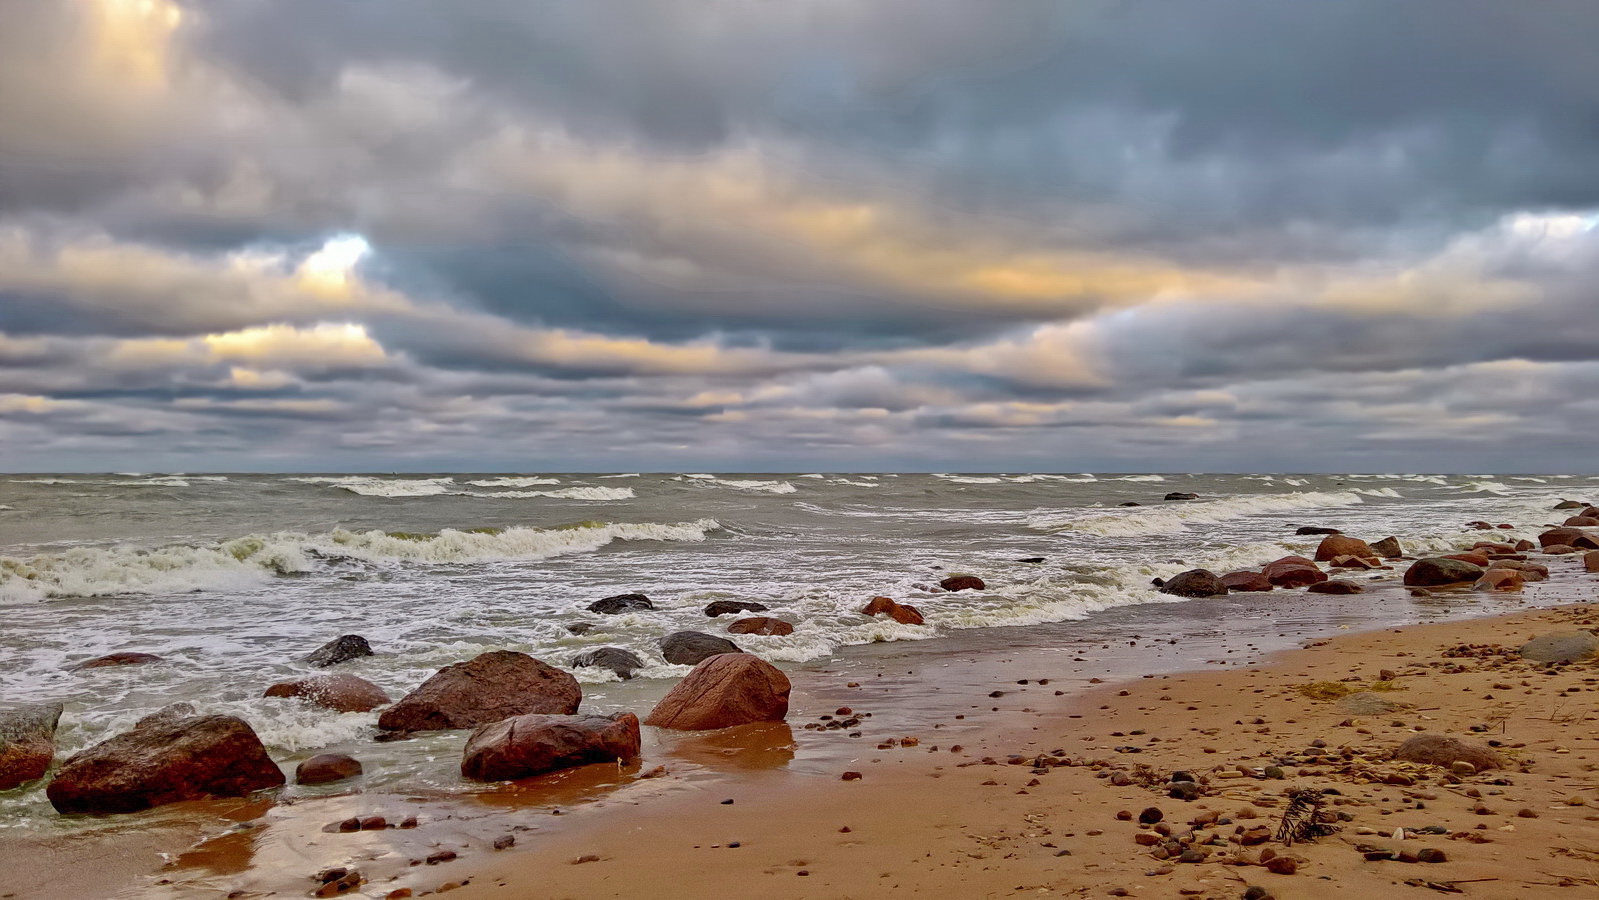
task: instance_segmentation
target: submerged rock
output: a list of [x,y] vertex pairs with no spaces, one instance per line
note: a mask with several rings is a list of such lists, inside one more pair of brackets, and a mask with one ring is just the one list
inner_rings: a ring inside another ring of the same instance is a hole
[[1403,548],[1397,537],[1390,536],[1371,544],[1371,549],[1384,559],[1398,559],[1404,556]]
[[516,715],[532,713],[575,714],[583,694],[576,680],[569,674],[520,652],[501,650],[482,654],[469,661],[445,667],[382,713],[377,724],[381,730],[399,732],[470,728]]
[[588,611],[601,614],[616,614],[641,610],[651,610],[655,608],[650,599],[644,594],[635,592],[616,595],[600,599],[588,605]]
[[353,675],[337,674],[300,679],[271,685],[262,696],[270,698],[299,698],[321,707],[341,712],[368,712],[390,702],[388,695],[374,683]]
[[143,728],[148,726],[169,724],[178,720],[195,716],[199,714],[198,710],[194,704],[186,701],[179,701],[162,707],[156,711],[141,718],[135,723],[135,728]]
[[1486,572],[1482,567],[1466,561],[1446,558],[1424,558],[1413,563],[1404,573],[1403,583],[1408,586],[1438,586],[1477,581]]
[[368,640],[359,635],[347,634],[339,637],[325,644],[307,656],[304,661],[315,667],[325,668],[355,659],[374,655]]
[[1570,663],[1599,656],[1599,637],[1590,632],[1576,631],[1536,636],[1519,649],[1521,657],[1538,662],[1551,662]]
[[770,607],[758,602],[746,601],[719,600],[708,604],[704,609],[705,616],[714,617],[730,614],[739,614],[747,612],[766,612]]
[[148,653],[129,651],[122,651],[91,659],[71,667],[75,671],[111,667],[151,664],[164,661],[162,657]]
[[63,709],[62,703],[38,703],[0,708],[0,791],[6,791],[42,777],[47,771],[55,753],[54,737]]
[[296,769],[295,780],[297,784],[312,785],[336,782],[361,775],[363,771],[362,763],[346,754],[326,753],[316,755],[300,763]]
[[986,590],[986,583],[979,577],[967,574],[956,574],[941,580],[939,585],[944,591],[953,592],[965,590]]
[[864,614],[869,616],[886,615],[902,624],[913,625],[924,625],[924,618],[917,607],[907,604],[901,604],[887,597],[874,597],[863,610]]
[[1313,526],[1301,526],[1296,529],[1295,534],[1301,536],[1324,535],[1334,535],[1343,533],[1339,529],[1327,527]]
[[544,715],[536,714],[518,716],[477,727],[464,747],[461,770],[463,776],[480,781],[512,780],[592,763],[619,763],[636,759],[640,752],[640,726],[636,715],[624,712],[609,716]]
[[1161,593],[1187,597],[1199,598],[1224,595],[1228,593],[1228,588],[1218,576],[1208,570],[1202,569],[1194,569],[1179,574],[1165,581],[1158,589]]
[[132,812],[175,802],[216,797],[236,797],[285,784],[284,774],[267,754],[259,738],[247,723],[233,716],[211,715],[184,718],[137,727],[72,756],[56,772],[45,793],[53,806],[62,813],[109,813]]
[[604,647],[583,652],[572,660],[573,667],[596,667],[610,670],[624,680],[630,680],[636,672],[644,667],[642,659],[635,654],[625,649],[616,647]]
[[730,624],[727,629],[728,633],[735,634],[751,634],[765,636],[785,636],[793,633],[795,629],[792,624],[783,620],[769,617],[751,617],[738,620]]
[[1225,574],[1221,576],[1221,581],[1232,593],[1255,592],[1267,592],[1273,590],[1274,586],[1271,582],[1263,573],[1250,571],[1239,571]]
[[710,730],[757,722],[783,720],[787,715],[791,685],[786,676],[774,666],[749,654],[721,654],[704,660],[664,697],[645,720],[645,724],[677,730]]
[[1199,499],[1199,494],[1191,492],[1170,492],[1162,498],[1167,501],[1189,501]]
[[660,647],[667,662],[677,665],[696,665],[704,660],[720,654],[737,654],[742,652],[738,646],[729,640],[701,632],[693,631],[679,631],[668,635],[660,640]]

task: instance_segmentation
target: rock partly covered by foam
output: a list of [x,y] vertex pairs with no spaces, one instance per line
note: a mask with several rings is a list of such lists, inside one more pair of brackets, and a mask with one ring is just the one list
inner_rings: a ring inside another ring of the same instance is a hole
[[610,716],[543,715],[537,714],[517,716],[478,727],[469,738],[463,752],[461,771],[465,777],[481,781],[497,781],[523,778],[592,763],[614,763],[636,759],[640,752],[640,726],[636,715],[625,712]]
[[1551,662],[1570,663],[1599,656],[1599,637],[1590,632],[1576,631],[1537,636],[1522,646],[1519,651],[1522,657],[1537,662]]
[[677,730],[707,730],[765,721],[780,721],[786,717],[791,686],[786,676],[774,666],[749,654],[725,654],[712,657],[699,664],[661,700],[645,720],[645,724]]
[[1301,587],[1328,580],[1328,576],[1313,561],[1301,556],[1292,555],[1275,560],[1263,567],[1262,572],[1274,586],[1287,588]]
[[284,774],[267,754],[259,738],[246,722],[233,716],[211,715],[160,721],[120,734],[70,757],[58,770],[45,791],[52,805],[62,813],[110,813],[133,812],[169,803],[216,797],[236,797],[285,784]]
[[121,651],[85,661],[72,667],[75,670],[87,670],[91,669],[150,664],[164,661],[162,657],[153,654],[131,651]]
[[262,696],[269,698],[299,698],[321,707],[341,712],[368,712],[391,702],[388,696],[377,684],[346,673],[305,678],[271,685]]
[[1394,758],[1398,760],[1439,766],[1447,768],[1460,761],[1468,763],[1477,771],[1502,768],[1504,764],[1503,758],[1489,748],[1445,736],[1426,734],[1407,739],[1394,753]]
[[1191,492],[1170,492],[1165,495],[1163,499],[1167,501],[1189,501],[1199,499],[1199,494]]
[[348,634],[339,637],[323,645],[304,658],[305,662],[315,667],[326,668],[356,659],[374,655],[368,640],[360,635]]
[[651,600],[644,594],[635,592],[609,596],[596,601],[588,605],[588,611],[601,614],[615,614],[643,610],[651,610],[655,608]]
[[1161,593],[1187,597],[1199,598],[1224,595],[1228,593],[1229,589],[1216,574],[1204,569],[1195,569],[1180,573],[1165,581],[1158,589]]
[[644,667],[644,661],[635,654],[623,648],[615,647],[603,647],[581,653],[573,659],[572,665],[576,667],[592,667],[608,669],[625,681],[631,679],[636,672]]
[[1267,592],[1273,590],[1274,586],[1271,582],[1263,573],[1251,571],[1236,571],[1219,576],[1221,581],[1232,593],[1255,592]]
[[924,625],[924,618],[917,607],[907,604],[900,604],[891,598],[878,596],[872,599],[863,610],[864,614],[870,616],[886,615],[901,624],[914,625]]
[[0,791],[6,791],[42,777],[47,771],[55,753],[54,737],[63,709],[62,703],[37,703],[0,708]]
[[346,754],[328,753],[316,755],[297,765],[295,778],[296,784],[309,785],[331,783],[358,776],[363,773],[362,763]]
[[770,608],[758,602],[746,601],[718,600],[707,605],[704,609],[705,616],[712,617],[730,614],[741,614],[747,612],[764,612]]
[[1462,560],[1439,557],[1419,559],[1407,569],[1403,577],[1403,583],[1408,586],[1442,586],[1476,581],[1482,577],[1485,571],[1481,566]]
[[577,681],[569,674],[520,652],[501,650],[482,654],[469,661],[445,667],[382,713],[377,724],[381,730],[399,732],[471,728],[513,716],[534,713],[575,714],[583,695]]
[[1584,550],[1599,549],[1599,538],[1579,528],[1567,527],[1561,527],[1546,531],[1538,536],[1540,547],[1547,548],[1554,546],[1565,546]]
[[762,636],[785,636],[793,633],[795,629],[791,623],[780,619],[768,617],[750,617],[735,621],[728,626],[727,632],[731,634],[750,634]]
[[1380,555],[1363,540],[1340,534],[1326,536],[1320,543],[1313,558],[1316,562],[1331,561],[1341,557],[1350,556],[1364,559],[1377,560]]
[[1402,558],[1404,554],[1403,548],[1397,537],[1390,536],[1371,544],[1371,549],[1383,559],[1397,559]]
[[938,584],[944,591],[951,592],[966,590],[986,590],[986,583],[979,577],[968,574],[957,574],[945,578]]
[[677,665],[696,665],[708,658],[722,654],[736,654],[742,652],[738,646],[727,639],[696,631],[679,631],[668,635],[660,640],[660,647],[667,662]]

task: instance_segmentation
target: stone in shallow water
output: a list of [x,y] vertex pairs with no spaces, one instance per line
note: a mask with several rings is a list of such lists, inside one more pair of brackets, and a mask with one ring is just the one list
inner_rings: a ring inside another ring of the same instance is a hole
[[502,650],[482,654],[469,661],[445,667],[381,714],[377,726],[384,731],[395,732],[471,728],[515,715],[535,713],[575,714],[583,693],[573,676],[520,652]]
[[355,659],[374,655],[368,640],[359,635],[347,634],[330,641],[307,656],[304,661],[315,667],[325,668]]
[[32,704],[0,709],[0,791],[12,789],[22,784],[42,777],[47,771],[55,753],[54,736],[63,708],[61,703]]

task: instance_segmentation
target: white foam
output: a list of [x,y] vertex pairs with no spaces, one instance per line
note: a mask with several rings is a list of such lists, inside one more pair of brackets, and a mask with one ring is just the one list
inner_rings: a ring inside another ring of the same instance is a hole
[[1162,482],[1166,480],[1161,475],[1147,474],[1142,475],[1129,475],[1111,479],[1114,480],[1132,482]]
[[1357,488],[1352,491],[1361,495],[1374,497],[1393,498],[1395,499],[1402,498],[1403,495],[1393,488],[1383,487],[1385,488]]
[[540,498],[563,499],[591,501],[617,501],[635,498],[634,490],[627,488],[587,487],[579,486],[550,491],[508,491],[485,494],[465,494],[469,496],[492,498],[521,499]]
[[296,478],[291,480],[313,483],[324,483],[363,496],[396,498],[434,496],[453,492],[454,478],[447,477],[424,479],[385,479],[368,476],[346,476],[335,478]]
[[532,487],[537,486],[559,484],[561,479],[541,477],[507,477],[468,481],[467,484],[482,487]]
[[965,484],[993,484],[1000,483],[1002,479],[997,477],[956,476],[949,475],[936,476],[952,483]]
[[1494,481],[1470,481],[1463,485],[1457,486],[1458,491],[1472,493],[1491,493],[1500,495],[1507,494],[1511,491],[1510,487],[1502,483]]
[[825,475],[816,473],[804,474],[795,476],[799,478],[816,479],[822,479],[826,477]]
[[787,481],[733,480],[715,479],[713,483],[741,490],[779,494],[795,493],[798,489]]
[[1280,495],[1251,495],[1207,501],[1189,501],[1180,506],[1144,507],[1080,514],[1036,516],[1028,521],[1028,526],[1039,530],[1084,532],[1106,536],[1129,536],[1182,533],[1193,525],[1215,524],[1247,516],[1307,509],[1351,506],[1363,503],[1360,495],[1353,491],[1296,493]]
[[636,478],[641,477],[640,473],[620,473],[622,474],[601,475],[597,478],[608,479]]

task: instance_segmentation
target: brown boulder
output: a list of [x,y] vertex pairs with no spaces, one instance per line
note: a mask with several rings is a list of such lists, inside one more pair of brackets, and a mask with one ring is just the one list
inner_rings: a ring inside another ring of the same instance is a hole
[[1553,545],[1564,545],[1579,549],[1599,549],[1599,539],[1588,533],[1577,528],[1567,527],[1563,527],[1546,531],[1538,536],[1539,544],[1546,550]]
[[1524,552],[1537,549],[1538,545],[1529,540],[1523,539],[1519,539],[1514,545],[1515,552]]
[[1378,568],[1380,563],[1376,559],[1354,556],[1339,556],[1329,562],[1329,566],[1335,568],[1352,568],[1368,570]]
[[644,721],[647,725],[680,730],[709,730],[756,722],[783,720],[788,712],[790,683],[786,676],[774,666],[748,654],[724,654],[709,658],[698,665],[660,701]]
[[1599,518],[1591,517],[1585,516],[1576,516],[1569,518],[1563,522],[1563,527],[1573,527],[1582,528],[1599,526]]
[[767,617],[751,617],[738,620],[730,624],[726,630],[733,634],[751,634],[769,636],[782,636],[792,634],[795,627],[790,623],[779,619]]
[[262,696],[269,698],[301,698],[315,705],[340,712],[367,712],[389,703],[390,699],[384,691],[370,681],[349,674],[335,674],[301,679],[271,685]]
[[609,716],[523,715],[480,726],[470,736],[464,748],[461,768],[462,776],[480,781],[512,780],[593,763],[615,763],[637,759],[641,744],[639,721],[634,714],[625,712]]
[[402,732],[469,728],[517,715],[536,713],[575,714],[583,692],[573,676],[520,652],[500,650],[482,654],[469,661],[445,667],[382,713],[377,724],[381,730]]
[[1313,584],[1308,586],[1307,591],[1315,593],[1345,595],[1351,594],[1364,593],[1365,589],[1362,585],[1350,581],[1338,579],[1333,579]]
[[1379,554],[1364,541],[1341,534],[1327,535],[1318,546],[1314,558],[1316,562],[1330,561],[1343,556],[1351,556],[1374,560],[1379,559]]
[[296,766],[295,783],[305,785],[324,784],[343,780],[361,775],[364,769],[359,761],[347,755],[334,753],[317,754]]
[[1458,760],[1469,763],[1479,772],[1503,767],[1504,761],[1499,755],[1490,749],[1445,736],[1425,734],[1407,739],[1394,753],[1394,759],[1449,768]]
[[1177,596],[1200,598],[1225,595],[1230,591],[1219,577],[1206,569],[1195,569],[1180,573],[1165,581],[1158,588],[1159,592]]
[[1467,552],[1463,553],[1445,554],[1438,558],[1464,561],[1480,567],[1487,567],[1491,561],[1489,556],[1485,553],[1479,552]]
[[939,583],[941,588],[946,591],[953,592],[964,590],[986,590],[986,583],[980,578],[967,574],[957,574],[944,579]]
[[1403,577],[1403,583],[1408,586],[1437,586],[1455,584],[1466,582],[1474,582],[1484,574],[1484,569],[1470,562],[1448,558],[1424,558],[1413,563],[1406,571]]
[[1524,579],[1521,573],[1515,570],[1494,568],[1489,570],[1479,579],[1474,583],[1474,589],[1480,591],[1492,591],[1509,592],[1522,590],[1524,583]]
[[1239,571],[1225,574],[1221,578],[1221,582],[1232,592],[1264,592],[1273,590],[1273,583],[1262,573],[1250,571]]
[[159,722],[122,733],[65,760],[45,791],[52,805],[61,813],[107,813],[132,812],[174,802],[217,797],[236,797],[285,784],[284,774],[267,754],[259,738],[247,723],[233,716],[209,715]]
[[1585,571],[1592,573],[1599,572],[1599,551],[1588,551],[1583,555]]
[[890,598],[884,597],[874,597],[863,610],[864,615],[873,616],[885,614],[902,624],[913,625],[924,625],[924,618],[916,607],[906,604],[900,604]]
[[1276,586],[1288,588],[1305,586],[1327,580],[1328,576],[1312,561],[1300,556],[1287,556],[1267,564],[1262,571],[1269,581]]
[[42,777],[47,771],[55,753],[54,737],[63,708],[61,703],[33,704],[0,709],[0,791],[6,791]]
[[1404,557],[1402,546],[1396,537],[1390,536],[1371,544],[1371,549],[1384,559],[1398,559]]
[[738,614],[746,612],[764,612],[769,609],[766,605],[752,601],[718,600],[707,605],[704,609],[705,616],[715,617],[727,614]]
[[162,657],[147,653],[128,651],[121,651],[96,658],[80,663],[72,667],[73,671],[99,668],[149,664],[163,661]]
[[1578,548],[1567,544],[1552,544],[1543,548],[1542,552],[1548,555],[1566,555],[1580,552]]

